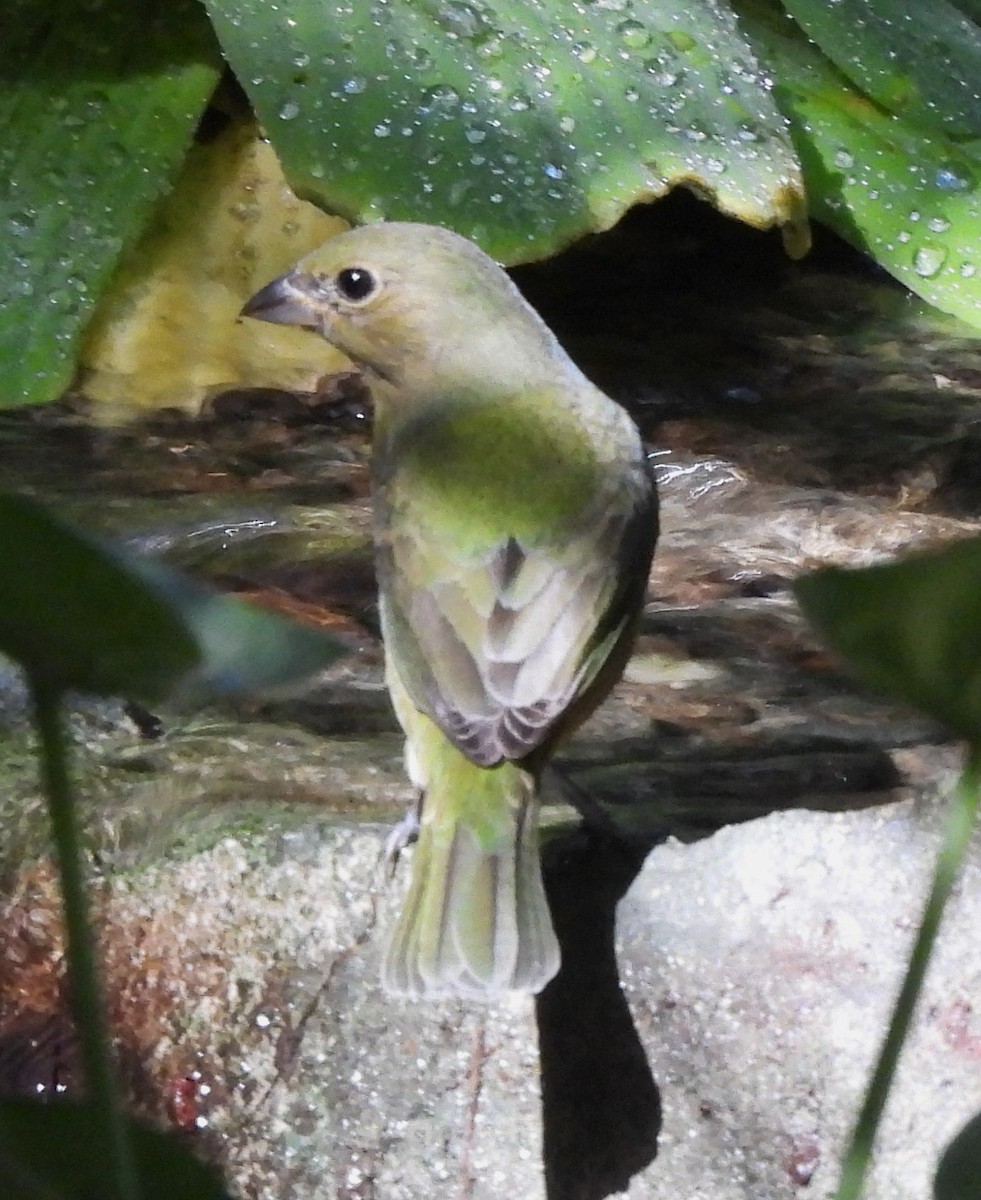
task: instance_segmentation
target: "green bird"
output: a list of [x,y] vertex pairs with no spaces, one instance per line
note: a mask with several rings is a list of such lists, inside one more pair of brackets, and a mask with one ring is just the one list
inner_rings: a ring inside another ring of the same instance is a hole
[[644,597],[657,533],[656,491],[641,439],[628,414],[585,378],[501,268],[469,240],[436,226],[396,222],[367,225],[334,237],[248,301],[243,315],[314,329],[361,367],[376,408],[372,470],[379,597],[388,687],[406,739],[406,768],[422,800],[408,897],[383,957],[382,980],[388,991],[416,997],[448,995],[490,998],[508,991],[539,992],[558,970],[560,959],[541,874],[537,828],[540,777],[555,748],[601,701],[623,671]]

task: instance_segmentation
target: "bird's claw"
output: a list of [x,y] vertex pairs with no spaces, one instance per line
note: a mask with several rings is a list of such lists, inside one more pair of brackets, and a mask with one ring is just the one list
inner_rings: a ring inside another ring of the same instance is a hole
[[394,826],[386,837],[382,860],[386,878],[393,879],[402,852],[417,840],[420,831],[419,808],[415,806],[406,812]]

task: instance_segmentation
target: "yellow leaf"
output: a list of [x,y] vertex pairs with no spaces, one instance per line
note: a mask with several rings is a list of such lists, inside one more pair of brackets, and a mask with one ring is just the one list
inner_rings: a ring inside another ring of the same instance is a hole
[[236,123],[211,142],[194,145],[174,189],[118,273],[83,336],[80,390],[95,403],[95,414],[109,421],[166,406],[196,411],[209,396],[229,388],[269,387],[314,392],[319,379],[349,366],[342,354],[303,330],[238,320],[240,307],[257,290],[329,237],[346,229],[348,224],[295,197],[285,181],[275,154],[254,125]]

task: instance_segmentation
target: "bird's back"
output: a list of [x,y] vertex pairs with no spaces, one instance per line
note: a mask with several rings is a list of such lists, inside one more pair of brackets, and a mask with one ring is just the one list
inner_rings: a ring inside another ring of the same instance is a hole
[[459,748],[482,765],[527,756],[544,742],[558,719],[597,676],[626,629],[646,580],[657,525],[653,488],[637,433],[624,412],[589,384],[584,395],[526,393],[501,399],[437,404],[400,425],[391,454],[383,455],[376,474],[376,511],[381,597],[389,653],[412,702],[436,721]]

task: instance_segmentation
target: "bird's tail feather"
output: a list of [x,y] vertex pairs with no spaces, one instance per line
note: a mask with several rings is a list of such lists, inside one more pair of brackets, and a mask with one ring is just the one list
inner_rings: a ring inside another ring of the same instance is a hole
[[491,769],[478,767],[459,756],[454,768],[432,776],[424,800],[421,827],[412,865],[412,878],[405,905],[389,941],[382,968],[382,983],[389,992],[417,997],[451,995],[488,999],[508,991],[539,992],[558,970],[559,952],[545,894],[538,851],[536,783],[530,774],[510,762]]

